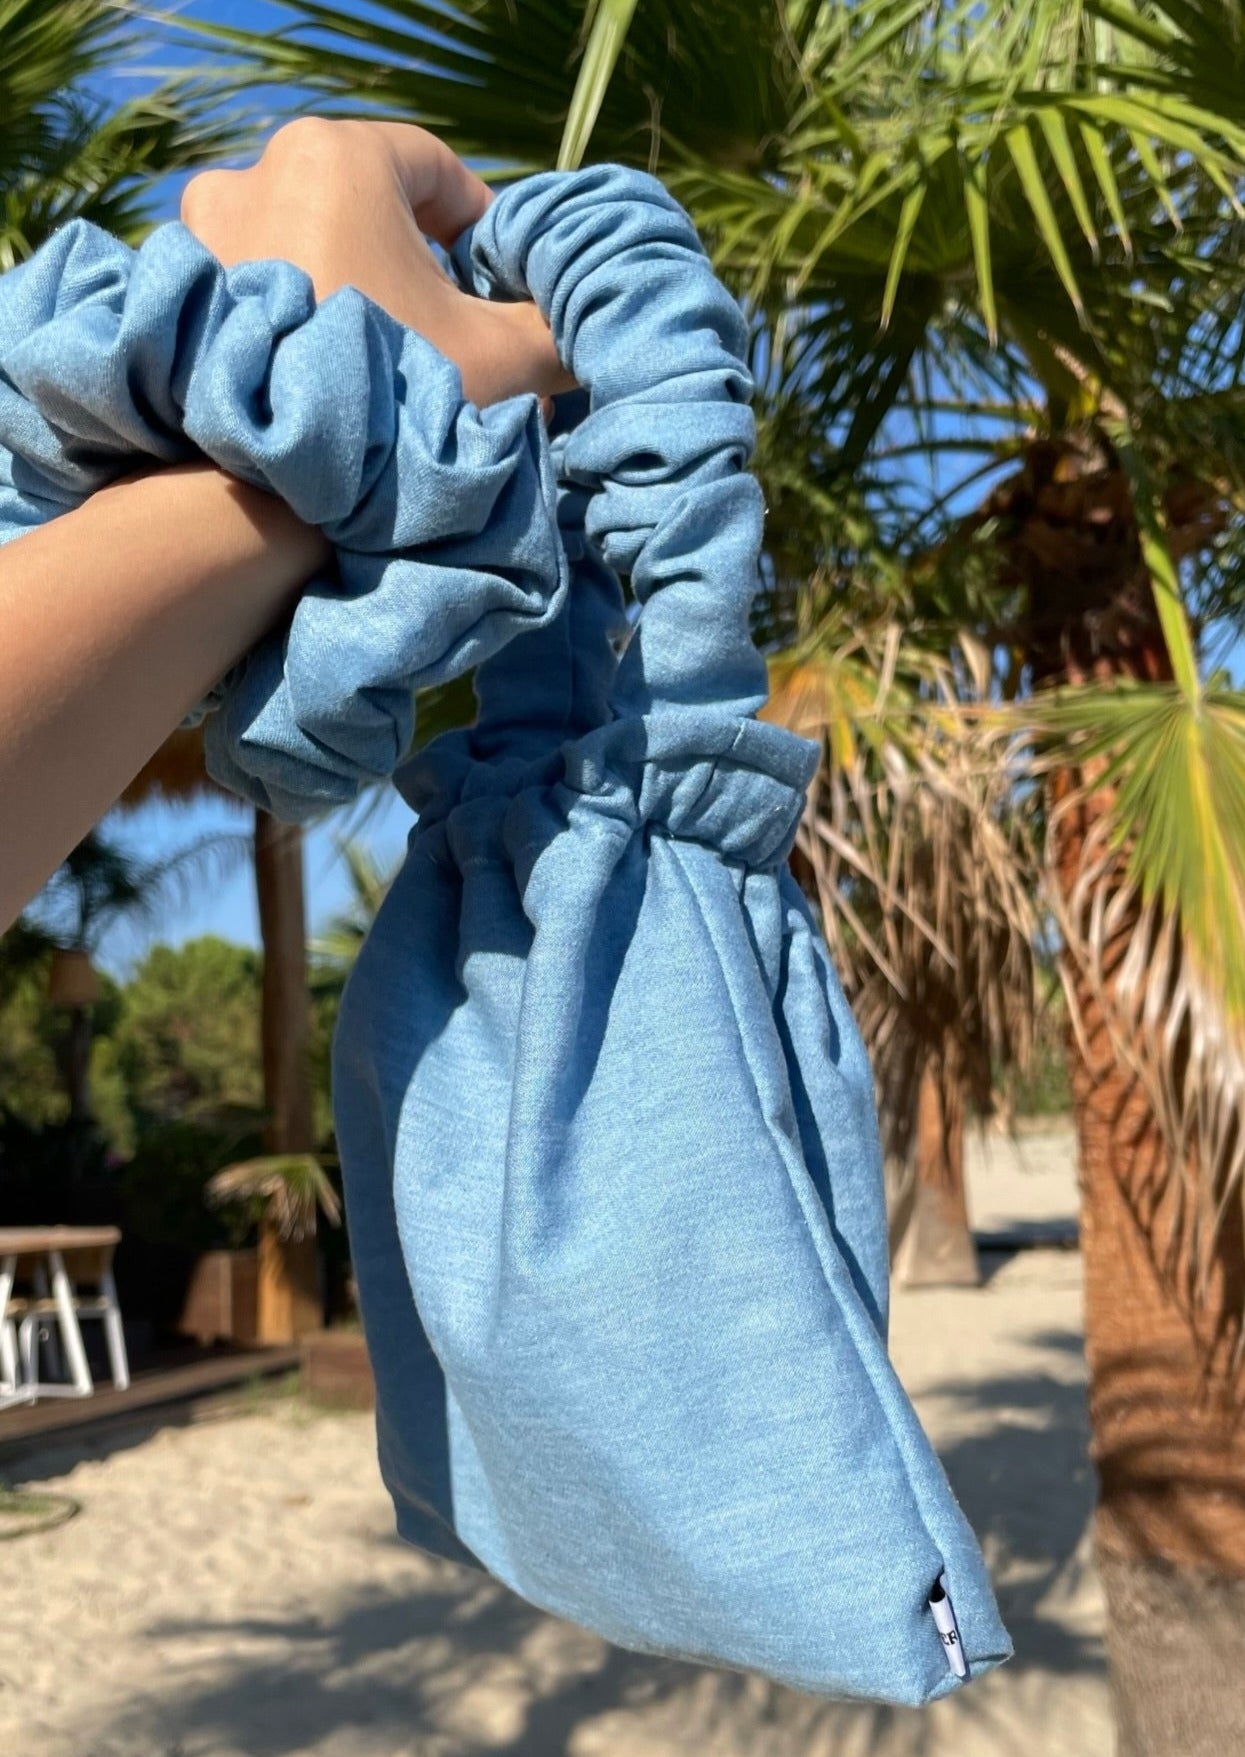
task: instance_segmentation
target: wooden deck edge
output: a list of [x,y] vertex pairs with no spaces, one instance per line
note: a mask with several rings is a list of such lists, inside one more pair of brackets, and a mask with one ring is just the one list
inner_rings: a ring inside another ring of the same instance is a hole
[[973,1241],[979,1251],[1015,1254],[1042,1250],[1077,1251],[1080,1247],[1079,1227],[1075,1221],[1039,1222],[1030,1227],[973,1232]]
[[51,1401],[0,1413],[0,1469],[18,1459],[67,1441],[78,1441],[86,1434],[102,1436],[121,1425],[149,1420],[153,1414],[218,1396],[258,1378],[269,1378],[299,1368],[300,1349],[295,1345],[263,1348],[141,1376],[123,1392],[105,1388],[92,1397]]

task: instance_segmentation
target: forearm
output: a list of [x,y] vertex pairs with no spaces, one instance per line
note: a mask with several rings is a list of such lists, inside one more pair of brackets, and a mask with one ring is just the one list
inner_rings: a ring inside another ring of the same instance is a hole
[[0,549],[0,926],[6,926],[197,700],[279,617],[330,553],[320,533],[302,524],[283,503],[206,466],[192,465],[118,483],[96,494],[81,507]]

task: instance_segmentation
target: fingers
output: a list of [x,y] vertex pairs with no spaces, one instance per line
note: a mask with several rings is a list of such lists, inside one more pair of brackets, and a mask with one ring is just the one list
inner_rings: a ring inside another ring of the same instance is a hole
[[185,185],[180,199],[179,216],[182,223],[224,262],[227,246],[223,235],[222,217],[227,214],[236,194],[239,173],[227,170],[210,170],[196,174]]
[[483,214],[493,197],[486,184],[462,163],[450,148],[426,130],[411,124],[308,116],[283,125],[269,138],[256,169],[301,186],[348,174],[355,183],[386,172],[393,175],[421,233],[447,247]]
[[547,324],[533,304],[476,300],[459,291],[437,263],[427,239],[447,247],[490,206],[491,191],[443,142],[414,125],[306,117],[285,125],[270,138],[258,163],[244,170],[204,172],[187,186],[181,217],[224,265],[274,257],[294,263],[309,275],[318,299],[350,284],[430,341],[459,366],[465,393],[480,406],[523,392],[548,397],[572,382],[559,360]]
[[424,129],[409,124],[378,122],[369,124],[384,143],[420,231],[448,249],[460,234],[481,217],[493,198],[490,188],[446,145]]

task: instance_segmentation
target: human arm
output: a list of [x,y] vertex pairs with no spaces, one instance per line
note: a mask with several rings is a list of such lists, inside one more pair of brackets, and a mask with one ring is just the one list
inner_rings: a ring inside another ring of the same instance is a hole
[[207,465],[185,465],[113,483],[76,509],[0,549],[0,927],[7,926],[57,863],[75,845],[195,702],[290,607],[300,587],[329,557],[321,533],[299,521],[282,502]]

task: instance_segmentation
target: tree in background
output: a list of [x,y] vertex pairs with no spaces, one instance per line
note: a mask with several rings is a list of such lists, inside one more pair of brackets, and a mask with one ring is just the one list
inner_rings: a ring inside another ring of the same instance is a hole
[[[140,1150],[146,1182],[158,1185],[160,1161],[167,1157],[170,1178],[177,1183],[179,1166],[218,1168],[244,1150],[259,1152],[264,1114],[260,1049],[261,956],[253,950],[210,935],[176,946],[154,945],[122,984],[100,973],[100,1000],[92,1007],[91,1089],[94,1131],[116,1164]],[[48,996],[52,946],[36,929],[21,921],[0,939],[0,1114],[18,1126],[30,1152],[57,1151],[54,1139],[68,1121],[69,1107],[56,1052],[64,1017]],[[336,994],[317,994],[314,1013],[315,1123],[317,1144],[327,1144],[331,1136],[328,1051],[336,1015]]]
[[0,1106],[35,1127],[64,1120],[66,1101],[46,1023],[48,1013],[47,988],[52,949],[45,936],[21,921],[0,938]]
[[[217,33],[244,80],[284,79],[322,93],[342,109],[416,119],[505,174],[591,153],[655,168],[690,211],[756,322],[762,414],[783,436],[760,450],[772,516],[767,633],[779,644],[810,588],[849,595],[888,557],[886,612],[946,652],[967,631],[990,657],[990,701],[1021,704],[1049,841],[1043,878],[1063,928],[1062,966],[1073,1025],[1069,1057],[1085,1193],[1083,1236],[1093,1424],[1100,1486],[1099,1530],[1123,1750],[1217,1751],[1213,1694],[1238,1685],[1207,1639],[1176,1683],[1160,1667],[1171,1617],[1212,1616],[1198,1571],[1245,1579],[1245,1427],[1240,1418],[1245,1265],[1245,704],[1215,670],[1214,631],[1242,632],[1245,363],[1242,335],[1241,195],[1245,190],[1245,24],[1233,0],[712,0],[540,0],[379,0],[365,21],[307,0],[280,0],[293,28],[261,39]],[[826,621],[827,663],[841,623]]]
[[[57,1049],[66,1024],[62,1013],[48,998],[55,951],[45,935],[21,920],[0,939],[0,1114],[34,1131],[62,1128],[68,1123],[70,1106]],[[108,975],[101,975],[91,1018],[92,1043],[88,1077],[94,1124],[111,1148],[125,1152],[133,1146],[133,1125],[113,1052],[112,1034],[118,1013],[118,990]]]
[[40,943],[47,948],[47,998],[63,1017],[63,1027],[55,1034],[54,1047],[68,1104],[68,1121],[88,1128],[96,1121],[90,1080],[97,1010],[105,991],[91,961],[104,934],[119,925],[147,926],[196,879],[218,870],[236,854],[236,844],[226,837],[210,836],[196,841],[166,860],[149,861],[130,853],[96,829],[74,848],[24,915],[11,944],[30,961]]
[[[264,951],[259,1002],[266,1144],[271,1153],[311,1152],[324,1129],[327,1103],[319,1098],[317,1081],[327,1081],[327,1059],[323,1042],[323,1006],[313,1005],[308,978],[303,833],[298,826],[284,824],[257,808],[253,813],[252,846],[260,933]],[[185,801],[222,792],[206,773],[201,728],[182,728],[167,739],[121,795],[121,810],[129,810],[156,800]],[[273,1278],[306,1284],[313,1270],[312,1254],[304,1241],[272,1241],[268,1256]],[[303,1298],[300,1309],[310,1311],[312,1301]]]
[[344,862],[351,893],[347,907],[332,918],[321,933],[312,940],[310,950],[313,962],[313,989],[317,995],[326,994],[338,998],[396,874],[397,868],[387,870],[381,867],[369,849],[356,839],[340,845],[339,851]]
[[144,79],[145,91],[118,104],[100,96],[100,83],[110,75],[140,75],[140,24],[111,0],[0,0],[0,271],[31,254],[57,226],[79,216],[136,243],[150,223],[151,186],[163,176],[210,164],[237,147],[241,135],[236,117],[218,109],[220,92],[204,78]]
[[140,962],[121,994],[113,1048],[132,1111],[145,1122],[216,1120],[232,1112],[249,1112],[258,1122],[263,1104],[259,1035],[260,958],[253,950],[205,935],[175,948],[157,945]]

